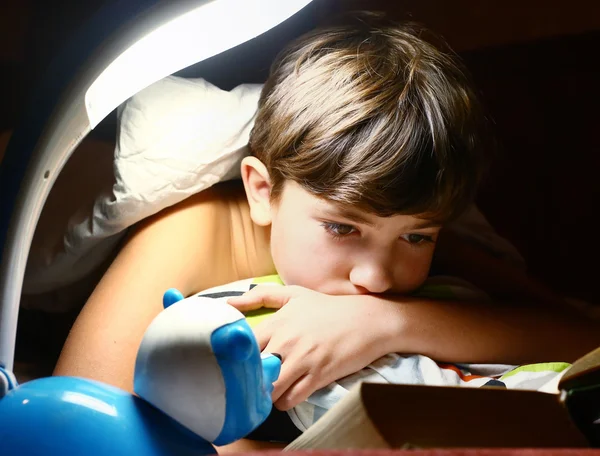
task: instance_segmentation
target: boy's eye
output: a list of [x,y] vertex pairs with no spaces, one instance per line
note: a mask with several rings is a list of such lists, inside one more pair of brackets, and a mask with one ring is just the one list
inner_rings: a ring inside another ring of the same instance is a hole
[[346,236],[356,231],[356,230],[353,226],[349,225],[333,223],[329,222],[326,222],[322,224],[326,230],[326,231],[335,236],[340,237]]
[[418,234],[406,234],[408,235],[403,235],[402,237],[411,244],[420,244],[424,242],[432,242],[433,238],[430,236]]

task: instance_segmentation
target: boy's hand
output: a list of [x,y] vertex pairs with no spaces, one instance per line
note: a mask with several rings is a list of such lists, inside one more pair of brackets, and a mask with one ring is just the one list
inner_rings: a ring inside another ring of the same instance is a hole
[[256,287],[242,296],[228,299],[229,303],[243,312],[265,307],[281,309],[256,326],[254,330],[261,350],[280,354],[283,362],[281,372],[273,393],[273,402],[278,409],[287,410],[302,402],[315,391],[338,379],[358,371],[386,353],[386,336],[396,329],[391,324],[390,312],[380,310],[376,300],[370,300],[368,296],[330,296],[298,286],[263,286]]

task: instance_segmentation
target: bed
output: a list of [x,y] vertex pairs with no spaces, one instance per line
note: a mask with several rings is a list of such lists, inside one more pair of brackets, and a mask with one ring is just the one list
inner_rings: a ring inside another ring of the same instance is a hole
[[[48,274],[48,268],[58,256],[47,256],[54,249],[65,246],[60,242],[64,240],[65,227],[69,233],[77,233],[77,229],[88,226],[87,219],[77,219],[78,211],[83,207],[89,208],[97,203],[98,194],[106,190],[107,182],[97,170],[104,169],[109,177],[112,170],[112,160],[106,160],[107,155],[112,158],[114,150],[123,150],[113,142],[104,138],[92,139],[83,144],[80,151],[74,155],[58,182],[49,201],[42,218],[47,224],[40,223],[34,243],[34,250],[39,254],[31,256],[29,266],[26,299],[30,300],[30,308],[35,308],[35,300],[49,292],[60,302],[61,296],[56,290],[79,285],[84,277],[74,275],[68,276],[63,269],[58,268],[56,273]],[[81,266],[80,257],[88,260],[93,257],[88,254],[91,250],[80,250],[88,253],[77,258],[70,263],[63,261],[60,265],[73,272],[80,273],[84,271],[90,274],[102,268],[118,244],[127,227],[155,211],[174,203],[179,197],[183,198],[188,194],[184,193],[174,198],[166,198],[151,209],[137,215],[135,220],[127,221],[109,231],[109,235],[102,238],[102,243],[94,243],[90,248],[102,254],[84,268],[74,266]],[[61,180],[70,183],[75,176],[82,179],[82,189],[84,184],[88,185],[86,192],[79,192],[77,196],[82,199],[74,201],[74,207],[68,208],[62,203],[65,199],[63,192],[69,192],[68,186],[61,186]],[[210,185],[218,180],[236,177],[229,172],[234,168],[238,155],[230,156],[231,160],[212,174],[217,180],[204,183]],[[576,293],[581,296],[587,298],[594,295],[585,290],[571,288],[575,282],[567,279],[563,285],[565,291],[572,295]],[[83,165],[91,156],[95,156],[95,162],[99,164],[92,174],[85,174]],[[508,221],[500,221],[501,231],[519,234],[520,227],[511,227]],[[483,192],[483,201],[500,203],[495,195]],[[79,291],[79,300],[84,299],[91,285],[83,285]],[[242,89],[245,96],[256,96],[256,87]],[[244,147],[243,135],[241,141],[232,145],[232,151],[238,151]],[[491,50],[490,53],[496,57],[502,56],[502,50],[498,51]],[[471,58],[476,60],[477,53],[466,53],[467,60]],[[511,212],[507,207],[500,209],[500,214]],[[241,97],[242,102],[237,101],[242,105],[251,98]],[[548,182],[548,176],[541,175],[543,182]],[[516,200],[520,196],[518,191],[513,189]],[[248,126],[247,119],[239,125]],[[189,191],[201,191],[200,186]],[[551,231],[550,235],[553,239],[557,234]],[[524,214],[530,207],[526,207],[521,210]],[[571,253],[559,251],[559,254],[568,255]],[[126,105],[120,112],[121,117],[125,111]],[[530,188],[534,186],[529,182],[526,188]],[[512,213],[513,218],[518,218],[518,214]],[[80,237],[79,239],[89,240],[89,237]],[[516,243],[521,244],[524,239],[519,239]],[[527,251],[527,245],[525,249],[531,257],[531,249]],[[164,83],[173,82],[167,78]],[[47,296],[42,298],[47,303]],[[231,94],[230,90],[223,93]],[[57,232],[51,232],[55,227]],[[117,160],[122,156],[116,155]],[[535,168],[536,164],[529,163]],[[61,214],[61,209],[66,211]],[[88,241],[80,241],[84,244]],[[240,131],[238,126],[237,135]],[[523,170],[519,172],[526,174]],[[69,245],[75,244],[71,241]],[[98,233],[98,229],[93,232]]]

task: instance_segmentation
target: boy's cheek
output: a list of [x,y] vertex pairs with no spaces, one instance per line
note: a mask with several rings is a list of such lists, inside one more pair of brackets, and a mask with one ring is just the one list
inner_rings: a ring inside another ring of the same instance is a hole
[[342,280],[342,274],[338,272],[333,271],[327,259],[314,255],[305,256],[305,252],[298,253],[305,258],[298,258],[288,257],[282,260],[278,268],[278,273],[286,285],[296,285],[316,291],[328,294],[341,294],[335,292]]
[[399,293],[404,294],[413,292],[423,285],[429,276],[431,261],[431,257],[427,258],[423,258],[403,269],[406,271],[403,275],[402,279],[398,280],[399,284],[402,289],[396,291]]

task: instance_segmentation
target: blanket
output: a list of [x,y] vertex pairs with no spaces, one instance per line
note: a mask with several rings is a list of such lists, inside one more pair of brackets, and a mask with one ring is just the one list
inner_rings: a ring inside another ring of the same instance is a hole
[[[533,390],[556,393],[558,382],[571,364],[563,362],[550,362],[519,366],[499,364],[471,364],[441,363],[421,354],[404,354],[390,353],[373,362],[362,370],[338,380],[312,394],[306,401],[288,411],[290,418],[299,430],[305,431],[346,395],[354,387],[361,382],[442,386],[476,387],[488,387]],[[438,299],[487,300],[487,295],[467,282],[451,277],[435,276],[429,278],[423,286],[412,295]],[[268,284],[280,287],[283,283],[278,275],[264,277],[243,280],[206,290],[196,295],[200,297],[221,300],[225,303],[228,297],[240,295],[259,284]],[[258,318],[268,318],[268,314],[262,314]]]

